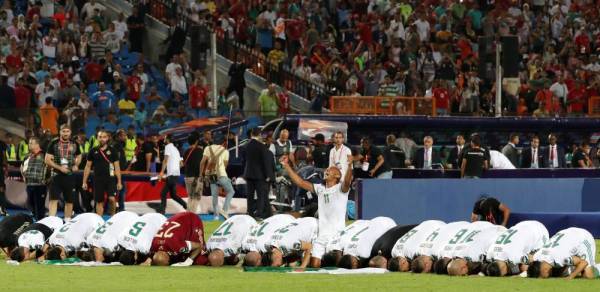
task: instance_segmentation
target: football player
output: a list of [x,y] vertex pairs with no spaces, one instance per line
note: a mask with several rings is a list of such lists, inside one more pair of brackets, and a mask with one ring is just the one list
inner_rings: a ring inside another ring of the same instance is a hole
[[19,214],[5,217],[0,223],[0,247],[7,256],[18,244],[18,238],[26,229],[29,226],[33,223],[33,217],[27,214],[21,213]]
[[[595,258],[596,248],[594,238],[588,231],[580,228],[569,228],[560,231],[553,236],[543,247],[534,254],[532,263],[528,268],[528,277],[537,278],[549,278],[553,273],[553,268],[570,272],[566,278],[573,279],[577,277],[581,277],[590,279],[598,277],[598,268],[595,264]],[[572,267],[572,271],[568,270]]]
[[[341,258],[343,254],[343,247],[348,245],[352,237],[356,231],[361,229],[369,225],[369,220],[356,220],[337,235],[335,239],[327,243],[326,252],[323,256],[320,264],[324,267],[335,267],[338,265]],[[314,269],[319,267],[313,266]],[[316,255],[312,255],[313,259]]]
[[28,226],[18,239],[18,246],[11,253],[11,259],[20,262],[40,258],[43,254],[47,241],[54,231],[59,229],[63,224],[63,219],[53,216],[48,216]]
[[266,219],[253,227],[243,241],[242,245],[242,249],[246,254],[244,258],[244,265],[252,267],[261,266],[262,256],[267,252],[266,247],[274,232],[278,229],[292,223],[295,219],[294,217],[288,214],[277,214]]
[[495,243],[490,246],[487,253],[486,259],[491,262],[486,269],[486,275],[491,276],[501,276],[516,275],[526,271],[531,258],[536,251],[542,248],[549,238],[549,234],[545,226],[541,223],[537,221],[522,221],[504,232],[496,239]]
[[225,264],[234,265],[239,261],[238,256],[241,249],[243,239],[247,236],[251,229],[257,224],[253,217],[246,215],[236,215],[223,222],[213,233],[207,242],[208,260],[210,266],[214,267],[218,267]]
[[423,222],[408,232],[397,241],[394,246],[391,254],[392,258],[388,264],[388,270],[393,271],[407,272],[410,270],[411,262],[418,254],[420,245],[428,238],[431,233],[446,225],[444,222],[436,220],[429,220]]
[[455,249],[457,245],[463,244],[468,241],[472,241],[472,237],[476,234],[480,232],[484,229],[493,225],[486,221],[476,221],[457,231],[442,247],[439,256],[435,262],[434,261],[433,272],[440,274],[448,274],[448,265],[453,258],[455,253]]
[[129,211],[122,211],[113,216],[101,226],[99,227],[87,237],[86,242],[89,249],[88,249],[82,253],[80,258],[85,261],[107,262],[111,262],[118,259],[118,237],[125,229],[130,227],[131,222],[135,222],[139,217],[137,214]]
[[369,267],[371,267],[387,269],[388,261],[391,257],[391,253],[394,246],[397,241],[403,236],[415,227],[417,225],[399,225],[389,230],[381,236],[376,240],[371,251],[371,258],[369,262]]
[[[318,236],[313,245],[311,267],[317,267],[321,265],[320,262],[329,241],[333,240],[345,227],[346,214],[348,195],[352,180],[352,171],[347,171],[343,178],[339,167],[345,167],[342,165],[336,166],[332,166],[326,169],[324,175],[325,184],[314,184],[301,178],[288,163],[288,156],[282,156],[281,163],[289,175],[292,182],[300,188],[317,195],[318,199]],[[352,164],[354,160],[351,154],[347,156],[348,169],[352,169]]]
[[94,213],[85,213],[78,215],[52,234],[48,241],[49,247],[46,253],[46,260],[63,260],[72,255],[84,244],[87,237],[95,230],[104,224],[102,217]]
[[206,249],[205,245],[203,223],[197,214],[187,211],[176,214],[168,219],[162,226],[158,233],[154,236],[150,250],[153,255],[152,260],[152,265],[165,266],[169,265],[176,266],[207,265],[207,256],[203,253]]
[[150,254],[150,248],[154,237],[160,229],[167,219],[164,215],[157,213],[148,213],[141,216],[135,221],[118,236],[117,242],[121,250],[119,260],[124,265],[130,265],[147,263],[147,265],[151,264],[147,260]]
[[483,270],[485,257],[490,246],[494,243],[496,238],[501,234],[507,230],[503,225],[496,225],[486,226],[478,223],[485,223],[483,222],[473,222],[465,233],[461,236],[457,233],[451,241],[456,241],[453,252],[453,258],[447,266],[447,273],[452,276],[464,276],[477,274]]
[[277,229],[273,234],[267,246],[267,252],[263,258],[263,265],[268,266],[279,267],[292,262],[301,257],[301,263],[299,268],[306,268],[310,260],[310,252],[312,248],[312,241],[316,238],[318,230],[318,222],[316,218],[310,217],[298,218],[298,219],[284,227]]
[[467,228],[469,223],[462,221],[458,222],[449,223],[430,233],[424,241],[419,246],[418,256],[411,262],[411,269],[413,273],[430,273],[433,269],[433,263],[439,258],[441,258],[441,252],[443,247],[460,229]]
[[344,247],[344,254],[340,260],[339,267],[349,269],[355,269],[367,266],[371,253],[371,251],[376,240],[386,232],[397,225],[393,219],[386,217],[377,217],[370,220],[368,226],[356,231],[350,240],[350,243]]

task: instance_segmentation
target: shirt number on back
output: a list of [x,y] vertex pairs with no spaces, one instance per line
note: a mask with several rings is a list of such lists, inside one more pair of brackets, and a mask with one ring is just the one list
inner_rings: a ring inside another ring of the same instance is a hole
[[155,237],[168,238],[174,237],[172,231],[177,228],[181,226],[181,224],[177,222],[173,221],[168,221],[162,226],[161,230],[157,233]]

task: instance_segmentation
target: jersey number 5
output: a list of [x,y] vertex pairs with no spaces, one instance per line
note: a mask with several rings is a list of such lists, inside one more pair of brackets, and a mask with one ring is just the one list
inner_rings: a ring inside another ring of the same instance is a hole
[[173,235],[172,231],[177,228],[181,226],[178,222],[173,221],[169,221],[164,224],[161,229],[156,235],[155,237],[169,238],[173,237]]

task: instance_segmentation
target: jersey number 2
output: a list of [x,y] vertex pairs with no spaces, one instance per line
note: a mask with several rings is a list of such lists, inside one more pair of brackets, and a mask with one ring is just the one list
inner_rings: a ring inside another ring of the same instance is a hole
[[172,221],[168,221],[170,222],[166,222],[165,225],[162,226],[161,230],[157,233],[155,237],[169,238],[173,237],[173,235],[172,231],[177,228],[181,226],[178,222]]

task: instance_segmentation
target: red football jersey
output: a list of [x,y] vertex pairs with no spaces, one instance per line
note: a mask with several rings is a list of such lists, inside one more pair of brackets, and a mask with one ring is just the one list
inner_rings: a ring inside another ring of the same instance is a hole
[[151,247],[151,252],[164,251],[168,253],[173,258],[180,258],[185,259],[190,252],[187,242],[194,242],[201,243],[205,250],[205,246],[203,224],[197,215],[191,212],[182,212],[173,216],[166,221],[153,239]]

